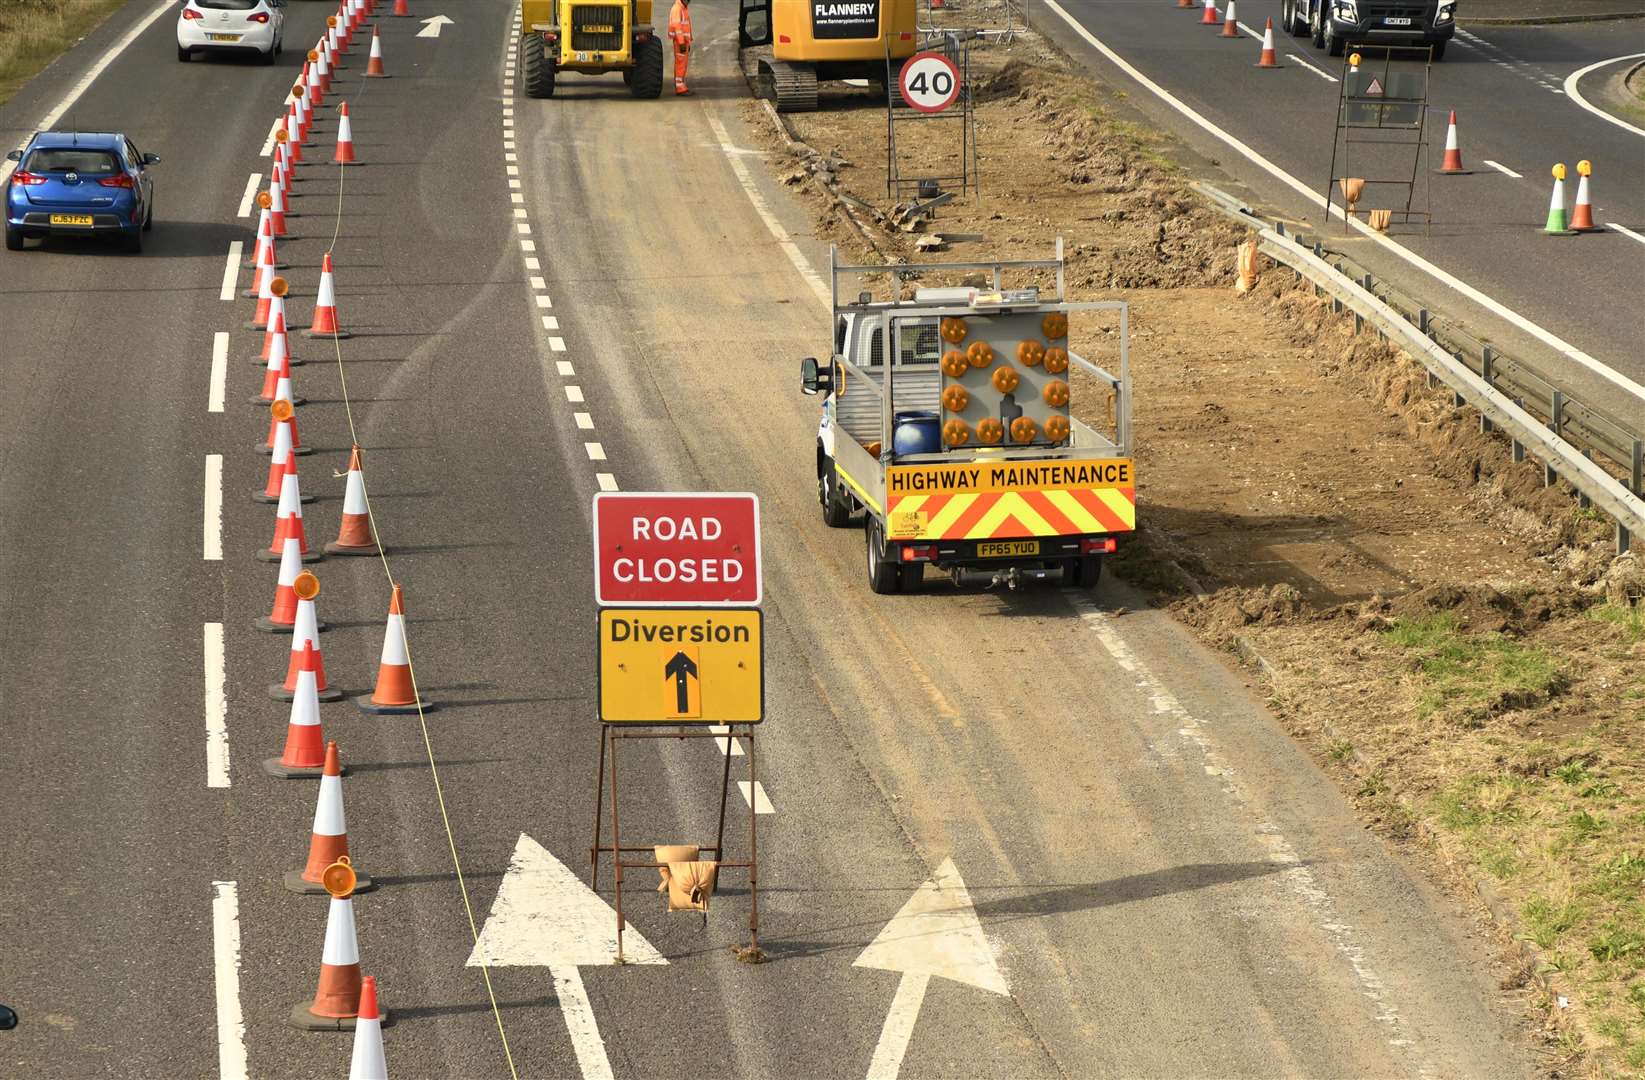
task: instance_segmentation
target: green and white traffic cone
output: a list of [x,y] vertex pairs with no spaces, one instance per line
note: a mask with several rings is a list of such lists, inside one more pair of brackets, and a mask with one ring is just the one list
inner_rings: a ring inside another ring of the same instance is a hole
[[1573,236],[1577,234],[1568,227],[1568,211],[1566,203],[1564,184],[1567,173],[1566,165],[1558,162],[1551,170],[1554,182],[1547,221],[1544,231],[1545,235],[1558,236]]

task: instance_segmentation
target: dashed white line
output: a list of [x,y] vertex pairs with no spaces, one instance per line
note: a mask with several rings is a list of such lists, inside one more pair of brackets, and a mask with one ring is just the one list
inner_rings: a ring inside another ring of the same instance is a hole
[[591,415],[587,412],[582,411],[578,411],[574,413],[574,421],[578,429],[583,430],[593,430],[594,426]]
[[551,297],[544,293],[539,293],[534,298],[534,302],[538,308],[552,308],[552,304]]
[[1482,163],[1512,178],[1522,179],[1523,175],[1493,160],[1487,159],[1482,159]]
[[608,459],[601,443],[597,442],[584,442],[585,451],[589,459],[593,461],[603,461]]
[[[520,245],[521,251],[527,253],[534,252],[536,248],[534,240],[521,240]],[[527,231],[529,231],[529,226],[526,226]]]
[[549,331],[557,331],[559,328],[557,316],[541,316],[541,324],[543,329]]
[[[541,292],[546,290],[546,283],[544,278],[540,276],[534,275],[529,278],[529,285],[531,289]],[[528,260],[533,262],[536,260]]]
[[[505,166],[505,174],[509,177],[519,177],[519,169],[517,165],[510,164]],[[505,154],[505,160],[511,161],[515,159],[515,155],[509,154]]]
[[1604,222],[1605,227],[1628,237],[1645,245],[1645,236],[1639,233],[1617,224],[1613,222]]
[[609,492],[620,490],[613,474],[606,472],[599,472],[595,474],[597,482],[601,490]]
[[210,561],[221,561],[223,556],[221,533],[222,525],[222,477],[224,457],[220,454],[210,454],[205,457],[203,507],[203,559]]
[[240,948],[237,885],[234,881],[213,881],[213,937],[219,1059],[219,1077],[223,1080],[243,1080],[249,1075],[245,1040],[245,1028],[239,991]]
[[729,736],[731,731],[730,725],[710,725],[710,731],[722,737],[715,740],[722,752],[731,756],[744,756],[744,752],[738,740]]
[[235,299],[237,279],[243,252],[243,241],[235,240],[229,243],[226,264],[220,291],[220,300],[229,301]]
[[227,710],[225,644],[223,623],[205,623],[203,629],[204,711],[206,730],[207,788],[227,789],[230,785],[229,750],[226,723]]
[[572,362],[560,360],[556,362],[556,369],[558,374],[563,377],[574,377],[575,373]]
[[208,413],[223,413],[225,408],[227,363],[229,340],[229,332],[219,331],[214,333],[209,381],[208,404]]
[[276,140],[276,134],[282,125],[283,118],[276,118],[271,125],[264,143],[259,152],[259,156],[268,157],[273,155]]
[[527,270],[537,270],[541,269],[539,260],[533,256],[525,256],[524,263]]
[[[512,152],[505,152],[504,157],[505,162],[513,163],[517,161],[517,154]],[[513,175],[517,173],[517,167],[511,164],[506,167],[511,170],[509,175]]]
[[568,402],[575,404],[583,403],[585,399],[581,387],[577,385],[566,385],[563,389]]
[[756,815],[775,814],[774,807],[768,798],[762,783],[757,780],[752,783],[752,795],[750,791],[751,786],[748,781],[738,781],[738,786],[745,800],[752,808]]
[[249,176],[248,181],[237,211],[237,217],[245,218],[250,216],[252,205],[256,195],[258,186],[262,179],[262,174],[253,172]]
[[516,227],[518,233],[522,235],[529,235],[531,231],[529,223],[525,222],[517,222]]
[[526,210],[522,208],[516,207],[513,214],[516,219],[524,219],[528,217],[528,214]]
[[516,205],[522,205],[524,202],[524,197],[522,192],[510,192],[510,202]]
[[1298,54],[1289,52],[1285,54],[1300,65],[1326,80],[1333,83],[1339,83],[1338,79],[1322,69],[1314,65]]
[[561,352],[566,351],[566,345],[564,339],[560,337],[550,337],[548,340],[550,350],[554,352]]
[[517,178],[509,178],[507,182],[510,189],[518,190],[521,186],[521,181]]

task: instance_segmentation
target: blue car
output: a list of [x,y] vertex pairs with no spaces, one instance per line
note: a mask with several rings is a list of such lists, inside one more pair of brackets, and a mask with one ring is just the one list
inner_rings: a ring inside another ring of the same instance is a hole
[[7,157],[18,164],[7,183],[5,234],[7,250],[21,250],[26,237],[60,235],[117,237],[128,251],[141,251],[143,231],[152,227],[153,185],[147,167],[160,161],[157,155],[140,153],[130,139],[120,133],[38,132],[23,150],[13,150]]

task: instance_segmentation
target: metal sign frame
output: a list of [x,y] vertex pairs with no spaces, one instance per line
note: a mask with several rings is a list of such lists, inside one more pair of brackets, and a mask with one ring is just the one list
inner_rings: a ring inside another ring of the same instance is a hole
[[[1348,232],[1346,195],[1339,190],[1339,182],[1351,176],[1353,148],[1393,148],[1393,157],[1410,150],[1410,175],[1363,177],[1367,194],[1372,187],[1404,188],[1404,207],[1373,207],[1388,210],[1404,224],[1415,218],[1423,219],[1425,231],[1432,228],[1431,169],[1424,169],[1424,160],[1432,158],[1427,136],[1430,83],[1433,59],[1432,48],[1350,43],[1345,52],[1340,80],[1331,165],[1325,192],[1325,222],[1329,223],[1334,199],[1342,199],[1343,229]],[[1391,75],[1410,73],[1393,69],[1393,54],[1396,50],[1421,52],[1423,60],[1420,96],[1390,96]],[[1422,210],[1414,206],[1419,175],[1426,173]],[[1370,61],[1375,53],[1381,59],[1380,73],[1364,61],[1355,69],[1352,60]]]
[[[927,112],[912,107],[903,99],[900,87],[901,65],[895,64],[887,44],[885,55],[885,81],[887,127],[887,195],[900,203],[909,189],[916,198],[933,186],[958,182],[960,195],[970,192],[980,197],[979,162],[976,143],[976,122],[970,62],[970,46],[976,35],[974,31],[942,31],[935,40],[922,42],[916,53],[940,51],[958,71],[960,86],[956,100],[940,112]],[[957,123],[959,128],[959,171],[909,177],[902,175],[897,142],[897,126],[910,123]],[[930,47],[940,41],[941,50]]]

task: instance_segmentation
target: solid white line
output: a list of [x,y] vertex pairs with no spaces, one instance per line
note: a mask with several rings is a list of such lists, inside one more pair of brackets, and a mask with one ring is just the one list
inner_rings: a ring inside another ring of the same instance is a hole
[[573,1047],[582,1080],[612,1080],[613,1074],[603,1039],[600,1035],[595,1014],[576,966],[572,964],[557,964],[550,967],[556,995]]
[[213,881],[213,936],[219,1058],[219,1077],[223,1080],[244,1080],[248,1073],[244,1023],[239,992],[240,944],[237,887],[234,881]]
[[223,557],[221,533],[222,525],[222,477],[224,457],[220,454],[210,454],[205,457],[203,511],[203,559],[210,561],[221,561]]
[[590,460],[595,461],[602,461],[607,460],[606,454],[601,443],[597,442],[585,442],[584,445],[586,453]]
[[1567,97],[1589,112],[1609,122],[1641,136],[1645,136],[1645,130],[1627,122],[1593,105],[1583,96],[1578,88],[1578,82],[1585,75],[1599,68],[1624,61],[1645,58],[1645,53],[1636,53],[1597,62],[1575,71],[1564,80],[1563,89]]
[[1286,55],[1305,68],[1315,73],[1324,79],[1335,84],[1340,81],[1324,70],[1312,64],[1297,53],[1287,53]]
[[556,363],[556,370],[559,375],[565,377],[573,377],[575,373],[572,362],[564,360],[558,360]]
[[750,804],[757,815],[775,814],[775,810],[768,798],[761,782],[756,780],[753,784],[753,794],[750,798],[750,784],[746,781],[738,781],[739,788],[746,802]]
[[613,474],[606,472],[599,472],[595,475],[601,491],[615,491],[619,490],[617,482]]
[[1482,163],[1512,178],[1522,179],[1523,175],[1493,160],[1487,159],[1482,159]]
[[764,196],[758,189],[742,157],[732,143],[724,126],[716,116],[708,113],[707,120],[733,172],[761,219],[795,268],[808,283],[821,303],[826,305],[831,302],[830,287],[824,283],[771,210]]
[[[51,130],[104,71],[151,25],[161,16],[177,8],[171,0],[162,0],[158,7],[136,23],[103,54],[35,126],[35,130]],[[16,163],[6,159],[0,166],[0,186],[4,186],[16,167]]]
[[229,301],[235,298],[237,280],[243,249],[243,241],[236,240],[230,242],[228,250],[226,264],[220,291],[220,300]]
[[1645,243],[1645,236],[1613,222],[1604,222],[1604,227],[1610,229],[1641,243]]
[[245,218],[250,216],[252,204],[257,192],[257,188],[262,178],[262,173],[250,173],[243,196],[237,211],[237,217]]
[[[1568,342],[1377,231],[1355,217],[1349,223],[1358,232],[1445,285],[1502,318],[1601,377],[1641,399],[1645,399],[1645,386],[1619,373]],[[1059,16],[1081,38],[1129,76],[1209,134],[1220,140],[1297,193],[1315,207],[1325,207],[1325,198],[1230,133],[1222,129],[1140,71],[1094,35],[1065,10],[1057,0],[1044,0],[1045,6]],[[1333,205],[1333,216],[1341,220],[1342,207]]]
[[209,385],[208,412],[215,413],[223,413],[225,408],[227,361],[229,338],[228,332],[219,331],[214,333]]
[[584,396],[580,386],[574,385],[568,385],[563,388],[568,401],[575,404],[584,402]]
[[579,411],[574,413],[574,420],[579,430],[593,430],[594,426],[591,415],[587,412]]
[[226,723],[227,701],[224,627],[222,623],[205,623],[203,635],[204,680],[204,702],[206,733],[207,787],[225,789],[230,786],[229,751]]
[[888,1012],[867,1073],[868,1080],[896,1080],[904,1057],[909,1046],[930,978],[926,973],[906,972],[901,976],[893,1002]]

